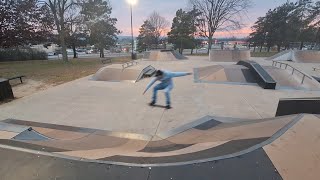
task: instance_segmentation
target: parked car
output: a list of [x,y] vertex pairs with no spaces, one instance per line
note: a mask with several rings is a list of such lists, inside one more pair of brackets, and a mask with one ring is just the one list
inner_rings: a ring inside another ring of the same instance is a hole
[[98,53],[98,50],[96,49],[90,49],[86,51],[86,54],[94,54]]
[[47,52],[48,56],[53,56],[57,54],[54,52],[48,52],[48,54]]
[[[69,55],[73,55],[74,53],[72,49],[67,49],[67,54]],[[76,54],[78,54],[77,51]]]

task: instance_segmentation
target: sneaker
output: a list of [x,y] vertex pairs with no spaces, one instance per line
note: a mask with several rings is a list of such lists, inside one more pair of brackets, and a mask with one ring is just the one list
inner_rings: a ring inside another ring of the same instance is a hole
[[173,108],[169,105],[168,105],[164,108],[169,109]]
[[155,104],[155,102],[153,100],[152,102],[148,104],[151,106],[154,106]]

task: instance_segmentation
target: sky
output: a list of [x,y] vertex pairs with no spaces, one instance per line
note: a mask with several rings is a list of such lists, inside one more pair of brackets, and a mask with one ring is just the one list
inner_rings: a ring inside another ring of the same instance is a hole
[[[188,4],[189,0],[138,0],[138,2],[133,8],[133,18],[134,36],[138,36],[140,27],[145,19],[154,11],[158,12],[162,16],[166,18],[171,24],[177,10],[181,8],[184,9],[188,9]],[[244,17],[243,21],[244,27],[239,30],[228,32],[218,32],[215,34],[215,38],[228,37],[233,37],[231,36],[240,37],[244,37],[248,36],[251,31],[250,27],[253,25],[257,18],[265,15],[269,9],[272,9],[286,2],[288,0],[251,0],[252,4],[248,11],[247,17]],[[130,7],[126,1],[127,0],[110,0],[111,5],[113,9],[112,16],[118,19],[117,28],[122,31],[122,36],[127,36],[131,34],[130,15]]]

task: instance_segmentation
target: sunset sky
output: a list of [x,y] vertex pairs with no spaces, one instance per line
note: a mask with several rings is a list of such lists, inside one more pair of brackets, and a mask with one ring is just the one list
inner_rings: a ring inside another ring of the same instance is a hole
[[[139,28],[143,23],[143,22],[153,11],[157,11],[160,15],[166,18],[171,24],[176,12],[179,8],[187,9],[189,0],[138,0],[138,4],[135,5],[133,11],[133,16],[134,36],[138,35]],[[286,2],[288,0],[252,0],[253,3],[251,8],[249,9],[248,16],[244,18],[244,22],[245,26],[243,29],[232,32],[217,32],[214,36],[218,38],[221,37],[229,37],[234,36],[239,37],[243,37],[247,36],[250,32],[250,28],[259,16],[264,16],[267,11],[276,7],[281,4]],[[112,16],[118,19],[117,27],[124,33],[120,34],[124,36],[130,35],[130,8],[126,1],[127,0],[110,0],[113,10]]]

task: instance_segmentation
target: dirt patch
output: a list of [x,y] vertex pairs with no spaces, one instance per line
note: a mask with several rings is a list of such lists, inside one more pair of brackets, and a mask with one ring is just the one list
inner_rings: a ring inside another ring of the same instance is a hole
[[33,94],[37,92],[42,91],[54,86],[54,84],[47,84],[41,81],[37,81],[29,79],[26,80],[25,79],[23,84],[12,83],[12,89],[14,93],[15,98],[20,98]]

